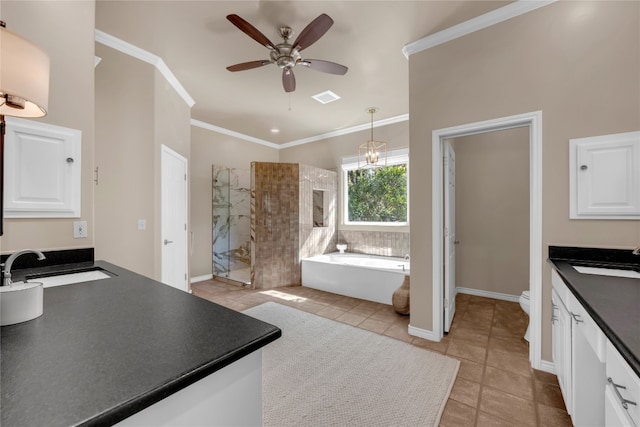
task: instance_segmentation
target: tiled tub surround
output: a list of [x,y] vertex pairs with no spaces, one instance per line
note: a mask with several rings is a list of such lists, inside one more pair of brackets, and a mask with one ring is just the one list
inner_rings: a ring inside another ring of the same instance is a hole
[[325,213],[326,227],[313,227],[313,190],[323,190],[327,206],[336,208],[337,177],[336,173],[305,165],[285,163],[251,162],[251,244],[252,286],[257,289],[271,288],[280,286],[297,285],[301,283],[300,258],[321,254],[331,245],[335,245],[336,217],[331,208]]
[[213,204],[212,209],[213,239],[213,275],[245,283],[249,283],[251,279],[250,274],[251,259],[250,252],[251,245],[250,228],[251,213],[250,202],[250,171],[217,165],[212,165],[212,196]]
[[[390,232],[368,231],[361,231],[339,230],[337,242],[348,244],[347,252],[396,257],[403,257],[410,253],[410,232]],[[333,249],[327,252],[335,250]]]
[[[337,242],[336,232],[337,212],[337,172],[330,171],[306,165],[299,164],[299,191],[300,195],[299,204],[299,218],[300,222],[299,235],[299,255],[300,259],[335,251],[335,246]],[[322,212],[315,212],[316,216],[321,216],[323,220],[323,226],[314,226],[314,209],[319,209],[318,203],[313,200],[315,190],[321,190],[323,197],[322,203],[323,207]]]

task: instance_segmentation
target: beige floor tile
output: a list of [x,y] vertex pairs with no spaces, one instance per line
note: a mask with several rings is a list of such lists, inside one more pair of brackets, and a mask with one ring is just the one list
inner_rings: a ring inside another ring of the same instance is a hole
[[530,400],[534,400],[533,383],[531,377],[523,376],[498,368],[487,366],[484,373],[483,384],[513,395]]
[[335,320],[355,326],[356,326],[363,322],[366,318],[366,317],[358,314],[347,312],[345,312],[345,313],[336,318]]
[[464,359],[460,358],[459,357],[460,365],[458,373],[458,377],[463,378],[480,383],[482,380],[485,367],[484,365]]
[[477,407],[480,393],[480,383],[467,380],[458,376],[456,379],[449,398],[458,401],[456,402],[462,403],[475,408]]
[[345,313],[345,311],[341,310],[338,309],[331,306],[326,306],[328,307],[325,307],[317,313],[317,315],[330,319],[335,319]]
[[475,425],[476,409],[453,400],[449,399],[447,402],[441,418],[439,426],[442,427],[472,427]]
[[391,326],[391,324],[386,322],[381,321],[370,318],[368,318],[358,325],[360,328],[368,330],[376,333],[381,334]]
[[486,413],[480,410],[478,413],[476,427],[513,427],[516,425],[512,422],[509,422],[496,417],[492,415]]
[[493,388],[486,386],[482,388],[479,409],[489,414],[519,426],[536,426],[535,406],[533,401],[520,398]]
[[567,427],[571,427],[572,425],[571,419],[569,415],[565,410],[549,407],[544,405],[538,404],[538,414],[540,422],[539,426]]
[[558,380],[556,375],[554,374],[539,370],[533,370],[534,376],[536,381],[543,382],[550,384],[559,385]]
[[452,338],[447,350],[447,354],[458,357],[478,363],[485,364],[486,349],[476,346],[469,344],[464,341],[459,341]]
[[481,332],[477,330],[469,329],[462,327],[456,327],[449,333],[449,337],[453,339],[466,341],[476,346],[486,348],[488,345],[489,339],[489,335],[485,333]]
[[432,351],[438,352],[444,354],[446,351],[450,341],[445,339],[444,339],[439,342],[423,339],[416,336],[411,343],[416,346]]
[[525,376],[531,376],[531,370],[528,358],[517,354],[489,349],[487,355],[487,365],[503,369],[510,372]]
[[414,337],[408,334],[407,324],[401,323],[393,323],[388,329],[383,332],[383,335],[389,336],[406,342],[411,343],[414,339]]
[[529,347],[527,342],[522,338],[509,338],[497,337],[491,336],[489,342],[489,349],[513,353],[523,356],[528,356],[529,352]]
[[550,407],[565,410],[566,406],[559,386],[557,385],[535,381],[536,401],[540,404]]

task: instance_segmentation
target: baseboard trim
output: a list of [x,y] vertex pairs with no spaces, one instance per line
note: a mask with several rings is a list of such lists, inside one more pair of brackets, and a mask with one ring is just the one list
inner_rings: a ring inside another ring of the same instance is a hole
[[542,360],[541,359],[540,366],[540,370],[553,374],[557,374],[556,372],[554,363],[550,361]]
[[409,335],[415,336],[421,338],[432,341],[438,342],[441,340],[436,338],[436,335],[432,332],[434,331],[427,330],[410,325],[408,327],[408,331]]
[[461,287],[456,287],[456,293],[466,294],[471,295],[489,298],[507,301],[514,302],[519,302],[519,296],[517,296],[506,294],[488,291]]
[[205,275],[192,277],[191,276],[190,283],[195,283],[213,279],[213,275],[211,274],[207,274],[209,275]]

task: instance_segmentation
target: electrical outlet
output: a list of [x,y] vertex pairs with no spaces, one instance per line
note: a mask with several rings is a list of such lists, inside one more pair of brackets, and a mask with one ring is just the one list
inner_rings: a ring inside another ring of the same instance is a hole
[[88,234],[87,227],[87,222],[85,221],[74,221],[73,225],[74,229],[74,238],[87,238]]
[[145,230],[146,228],[146,220],[144,219],[138,219],[137,228],[139,230]]

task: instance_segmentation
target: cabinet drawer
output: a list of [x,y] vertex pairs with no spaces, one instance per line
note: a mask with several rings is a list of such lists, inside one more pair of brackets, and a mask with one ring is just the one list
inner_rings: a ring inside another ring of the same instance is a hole
[[[640,426],[640,379],[630,367],[611,343],[607,339],[606,350],[606,366],[607,386],[616,397],[619,410],[626,413],[636,426]],[[625,408],[620,399],[628,401]]]

